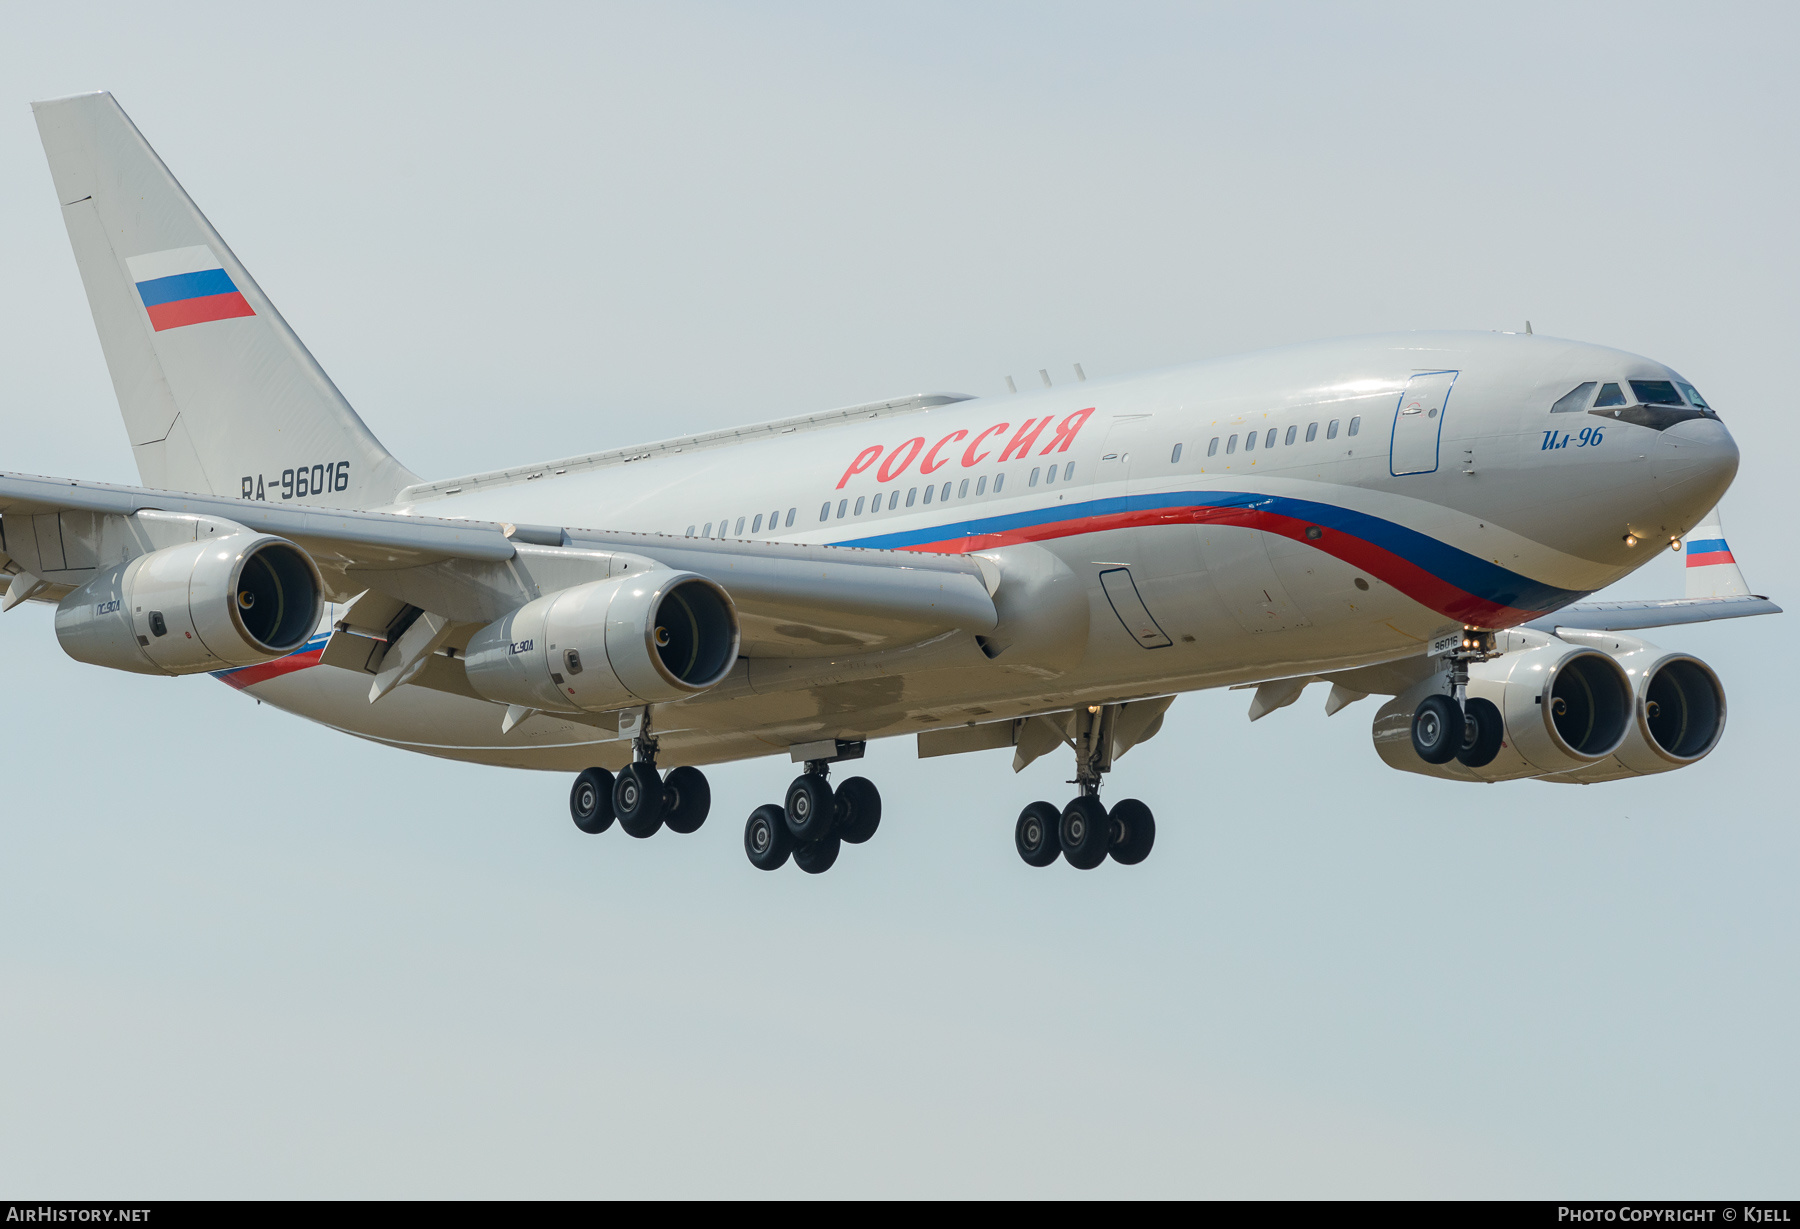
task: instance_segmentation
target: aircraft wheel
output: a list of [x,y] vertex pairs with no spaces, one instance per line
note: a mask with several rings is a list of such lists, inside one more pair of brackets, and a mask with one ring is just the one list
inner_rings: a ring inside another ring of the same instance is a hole
[[1062,853],[1057,833],[1061,815],[1054,805],[1042,800],[1027,805],[1022,811],[1015,825],[1015,846],[1021,858],[1032,867],[1045,867],[1054,862]]
[[1464,722],[1462,713],[1454,698],[1444,695],[1431,695],[1422,700],[1415,711],[1411,728],[1412,743],[1419,757],[1429,764],[1444,764],[1454,758],[1463,741]]
[[1504,724],[1502,716],[1496,705],[1484,698],[1472,698],[1466,704],[1463,737],[1455,756],[1458,761],[1468,767],[1477,768],[1487,765],[1496,758],[1504,740]]
[[653,836],[662,826],[663,784],[655,769],[646,763],[634,762],[622,770],[614,781],[612,795],[613,809],[623,830],[632,837],[641,839]]
[[603,767],[593,767],[582,771],[576,778],[570,794],[570,808],[573,821],[579,830],[588,834],[600,834],[612,825],[615,817],[611,802],[614,781],[612,773]]
[[1109,814],[1113,837],[1109,852],[1114,861],[1124,865],[1137,865],[1149,856],[1155,841],[1155,822],[1151,810],[1138,799],[1125,799],[1114,805]]
[[1071,865],[1083,870],[1095,868],[1106,859],[1111,843],[1111,824],[1105,809],[1096,796],[1082,795],[1070,802],[1059,817],[1058,838],[1064,856]]
[[837,859],[841,849],[841,838],[834,833],[816,841],[798,843],[793,850],[794,863],[807,874],[820,874],[830,869]]
[[792,835],[800,842],[818,841],[829,833],[834,815],[835,805],[830,785],[823,777],[804,773],[792,782],[787,792],[784,809],[787,826]]
[[776,870],[786,863],[794,847],[794,841],[788,829],[783,808],[773,804],[767,804],[754,809],[746,824],[744,840],[746,854],[753,866],[766,871]]
[[836,808],[831,829],[846,843],[859,844],[865,842],[875,834],[880,822],[882,806],[878,789],[869,779],[858,776],[849,778],[838,785],[834,793]]
[[698,830],[707,818],[710,808],[710,788],[705,774],[692,766],[680,766],[670,771],[662,782],[664,794],[663,821],[668,830],[682,834],[688,834]]

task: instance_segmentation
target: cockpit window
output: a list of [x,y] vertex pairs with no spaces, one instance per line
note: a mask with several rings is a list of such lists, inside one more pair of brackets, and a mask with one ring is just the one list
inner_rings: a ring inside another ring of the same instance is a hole
[[1594,408],[1604,408],[1618,406],[1623,406],[1626,402],[1619,384],[1610,382],[1603,385],[1596,400]]
[[1702,409],[1711,409],[1709,405],[1691,384],[1681,383],[1677,385],[1693,406]]
[[1634,380],[1630,382],[1634,393],[1640,403],[1648,405],[1683,405],[1682,399],[1671,381]]
[[1586,381],[1556,401],[1552,407],[1551,413],[1565,413],[1580,412],[1587,409],[1589,400],[1596,386],[1596,381]]

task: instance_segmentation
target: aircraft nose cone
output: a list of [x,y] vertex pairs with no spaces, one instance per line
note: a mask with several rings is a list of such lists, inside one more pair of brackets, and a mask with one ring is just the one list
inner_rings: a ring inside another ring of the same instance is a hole
[[1681,526],[1692,526],[1717,504],[1734,479],[1739,463],[1739,451],[1734,439],[1720,421],[1708,418],[1680,422],[1661,432],[1653,454],[1654,480],[1663,502]]

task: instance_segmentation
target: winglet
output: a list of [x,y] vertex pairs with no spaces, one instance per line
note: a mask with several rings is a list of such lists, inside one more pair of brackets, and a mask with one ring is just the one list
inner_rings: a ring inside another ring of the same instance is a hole
[[1721,598],[1745,596],[1751,593],[1728,545],[1722,526],[1719,509],[1715,507],[1684,539],[1686,585],[1684,594],[1688,598]]

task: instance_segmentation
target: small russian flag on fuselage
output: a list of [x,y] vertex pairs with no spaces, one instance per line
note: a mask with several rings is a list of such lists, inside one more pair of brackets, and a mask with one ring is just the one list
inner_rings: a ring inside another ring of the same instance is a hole
[[150,253],[127,258],[129,272],[156,332],[223,319],[256,315],[210,248],[204,245]]

